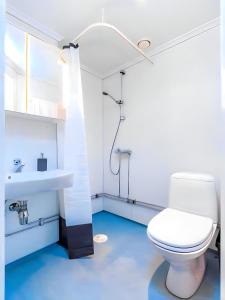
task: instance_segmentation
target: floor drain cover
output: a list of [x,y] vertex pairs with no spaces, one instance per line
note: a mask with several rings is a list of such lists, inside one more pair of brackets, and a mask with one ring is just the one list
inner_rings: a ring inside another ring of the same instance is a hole
[[107,235],[103,234],[98,234],[94,236],[94,242],[99,243],[103,243],[107,241],[108,239]]

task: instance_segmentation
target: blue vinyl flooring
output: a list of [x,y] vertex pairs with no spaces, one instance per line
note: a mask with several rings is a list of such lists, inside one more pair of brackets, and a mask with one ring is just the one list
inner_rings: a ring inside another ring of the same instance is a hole
[[[173,300],[177,298],[169,294],[165,286],[165,279],[168,268],[168,265],[158,254],[147,237],[145,226],[106,212],[101,212],[93,216],[94,234],[103,233],[108,236],[108,242],[101,244],[95,244],[95,254],[89,257],[73,260],[68,260],[66,250],[59,245],[54,244],[30,255],[11,264],[6,267],[6,300],[150,300]],[[196,300],[213,300],[220,299],[219,270],[218,259],[212,252],[207,253],[208,266],[204,280],[198,291],[191,299]]]

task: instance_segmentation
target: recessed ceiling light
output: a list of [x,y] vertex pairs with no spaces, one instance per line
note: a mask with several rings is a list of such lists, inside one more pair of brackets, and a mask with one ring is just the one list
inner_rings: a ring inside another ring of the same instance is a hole
[[138,41],[137,46],[141,49],[145,49],[149,47],[150,47],[151,43],[150,41],[146,39],[141,39],[143,40]]

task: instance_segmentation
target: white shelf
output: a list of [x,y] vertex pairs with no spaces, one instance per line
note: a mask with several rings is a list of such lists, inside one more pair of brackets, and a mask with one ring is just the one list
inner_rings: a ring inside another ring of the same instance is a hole
[[5,110],[5,113],[6,117],[13,117],[26,119],[30,119],[44,122],[57,123],[62,122],[65,120],[63,119],[50,117],[37,115],[26,113],[13,111],[7,110]]

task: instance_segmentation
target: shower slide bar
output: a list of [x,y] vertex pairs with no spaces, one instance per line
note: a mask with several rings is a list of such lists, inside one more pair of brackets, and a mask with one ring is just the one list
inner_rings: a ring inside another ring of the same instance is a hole
[[[111,30],[115,32],[124,40],[133,48],[147,60],[152,64],[153,64],[152,60],[140,49],[129,39],[119,30],[113,25],[103,22],[98,22],[90,25],[86,28],[78,35],[72,40],[72,43],[78,43],[78,42],[80,39],[82,37],[88,32],[93,29],[100,27],[103,27]],[[59,55],[61,59],[62,57],[63,50]]]

